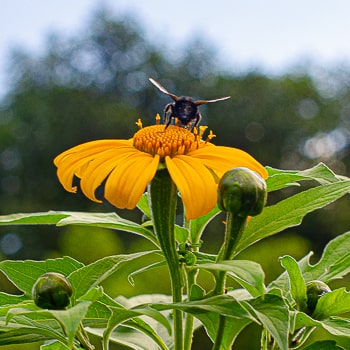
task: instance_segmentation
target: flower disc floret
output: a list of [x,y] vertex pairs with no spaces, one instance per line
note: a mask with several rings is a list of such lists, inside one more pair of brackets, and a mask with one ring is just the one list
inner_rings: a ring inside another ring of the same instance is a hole
[[133,138],[135,148],[143,152],[151,154],[152,156],[159,155],[162,161],[167,156],[173,157],[177,155],[184,155],[204,145],[204,141],[200,141],[200,136],[193,133],[186,129],[171,125],[165,128],[165,125],[154,125],[152,126],[145,127],[136,132]]

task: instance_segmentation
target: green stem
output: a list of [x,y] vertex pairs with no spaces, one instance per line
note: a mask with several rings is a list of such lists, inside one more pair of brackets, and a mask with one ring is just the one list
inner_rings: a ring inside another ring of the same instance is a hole
[[[186,316],[185,330],[184,339],[184,350],[191,350],[193,338],[194,321],[194,317],[189,313],[187,313]],[[187,275],[187,294],[190,301],[191,299],[191,290],[193,285],[196,284],[196,279],[198,274],[198,270],[196,269],[189,269],[191,270],[187,270],[186,277]]]
[[[152,214],[154,229],[168,266],[170,276],[173,302],[176,303],[182,301],[183,284],[181,270],[176,249],[176,243],[174,230],[177,198],[177,189],[166,169],[157,172],[150,186],[150,197]],[[183,335],[182,312],[174,308],[174,350],[183,350]]]
[[[189,313],[186,313],[186,317],[184,337],[184,350],[191,350],[192,346],[193,339],[194,325],[194,316]],[[196,283],[199,270],[193,268],[187,269],[185,268],[186,283],[186,287],[188,298],[188,300],[191,300],[191,294],[192,288]],[[191,245],[192,252],[199,252],[199,248],[200,234],[195,237],[191,237],[190,241]],[[190,231],[191,222],[185,218],[184,214],[184,222],[183,227],[186,227]]]
[[[236,246],[240,239],[244,231],[247,218],[229,213],[227,215],[227,221],[225,235],[225,241],[222,248],[219,253],[216,261],[218,262],[224,260],[230,260],[234,257]],[[215,296],[216,295],[224,294],[225,288],[226,276],[226,272],[222,271],[219,271],[216,278],[216,284],[214,292]]]
[[[244,231],[247,217],[243,216],[235,215],[228,213],[227,215],[227,219],[225,235],[225,240],[222,248],[219,253],[217,258],[217,262],[224,260],[230,260],[234,257],[236,246],[240,239]],[[215,341],[212,350],[218,350],[220,349],[225,329],[226,317],[221,315],[219,317],[219,323]],[[220,295],[225,293],[226,279],[226,271],[219,271],[216,276],[216,283],[214,291],[214,295]]]

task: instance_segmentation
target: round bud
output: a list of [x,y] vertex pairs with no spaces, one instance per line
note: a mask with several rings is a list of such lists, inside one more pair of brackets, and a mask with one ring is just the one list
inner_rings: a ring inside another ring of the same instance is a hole
[[193,252],[187,251],[184,255],[185,264],[188,266],[193,266],[197,261],[196,255]]
[[32,296],[36,305],[41,308],[46,309],[61,310],[68,306],[70,302],[70,298],[72,294],[72,287],[70,283],[65,276],[59,273],[50,272],[46,273],[39,277],[33,286],[32,291]]
[[244,217],[249,216],[254,216],[260,214],[266,204],[267,196],[267,190],[265,181],[260,175],[250,169],[241,167],[232,169],[226,172],[221,179],[218,186],[218,205],[221,210],[227,212]]
[[306,288],[307,286],[307,301],[308,313],[311,314],[313,313],[316,307],[318,301],[320,297],[321,297],[325,294],[331,291],[331,290],[327,284],[321,281],[315,280],[316,281],[311,281],[307,283]]

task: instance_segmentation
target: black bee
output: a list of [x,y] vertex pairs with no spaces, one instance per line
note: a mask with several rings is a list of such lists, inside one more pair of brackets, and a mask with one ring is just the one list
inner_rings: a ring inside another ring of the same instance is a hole
[[177,118],[181,126],[191,127],[191,132],[200,122],[202,117],[199,111],[198,106],[203,104],[215,102],[228,99],[231,97],[229,96],[211,100],[198,100],[194,101],[191,97],[179,97],[169,92],[159,83],[152,78],[149,78],[150,82],[155,85],[158,89],[172,98],[175,102],[170,103],[165,106],[164,113],[164,121],[166,125],[165,129],[169,126],[172,120]]

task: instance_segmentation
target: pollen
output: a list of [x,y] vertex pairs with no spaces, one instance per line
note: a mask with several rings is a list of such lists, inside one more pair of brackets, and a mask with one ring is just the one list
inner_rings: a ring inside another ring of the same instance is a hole
[[202,140],[200,135],[191,132],[190,130],[173,125],[166,126],[158,124],[142,128],[136,132],[133,138],[133,143],[134,147],[143,152],[149,153],[154,156],[158,154],[162,160],[167,156],[173,157],[177,155],[182,155],[206,145]]

